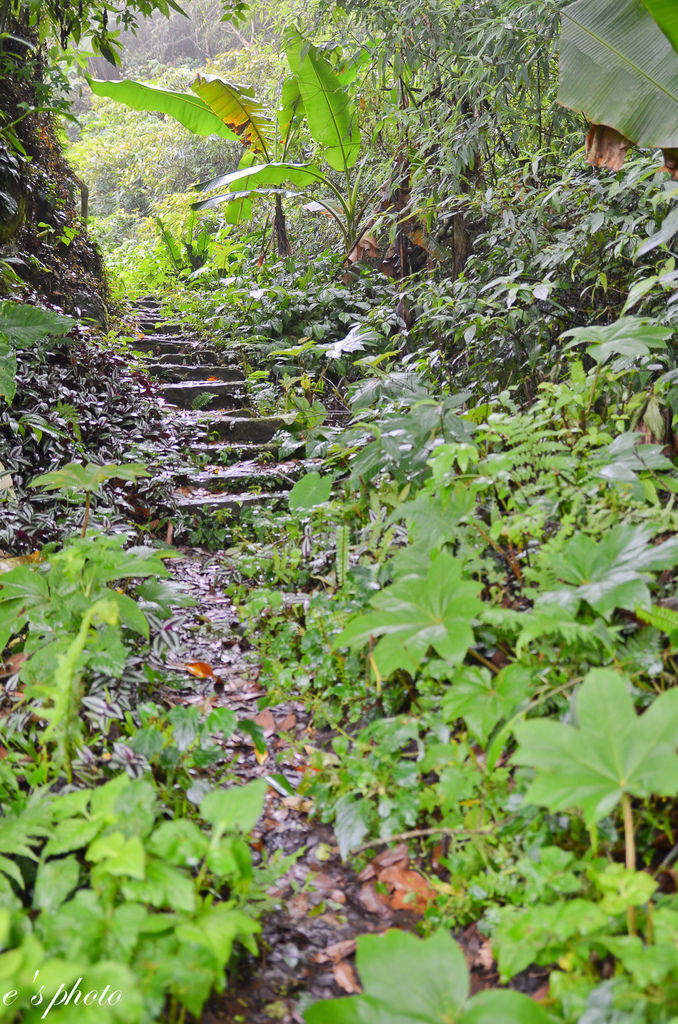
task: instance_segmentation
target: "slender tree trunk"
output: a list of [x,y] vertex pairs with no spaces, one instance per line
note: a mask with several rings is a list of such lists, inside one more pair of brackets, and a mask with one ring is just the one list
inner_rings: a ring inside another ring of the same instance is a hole
[[287,257],[291,255],[291,249],[287,233],[285,218],[280,195],[276,195],[275,204],[275,211],[273,229],[276,240],[278,255],[282,257]]

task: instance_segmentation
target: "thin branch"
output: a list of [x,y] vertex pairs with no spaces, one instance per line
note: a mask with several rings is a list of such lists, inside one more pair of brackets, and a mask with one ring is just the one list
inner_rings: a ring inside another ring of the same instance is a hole
[[386,845],[391,842],[401,841],[413,838],[423,838],[438,835],[465,835],[469,836],[491,834],[496,831],[495,828],[475,829],[469,829],[462,827],[433,827],[424,829],[416,829],[394,834],[385,838],[375,839],[352,849],[350,854],[357,854],[373,847]]

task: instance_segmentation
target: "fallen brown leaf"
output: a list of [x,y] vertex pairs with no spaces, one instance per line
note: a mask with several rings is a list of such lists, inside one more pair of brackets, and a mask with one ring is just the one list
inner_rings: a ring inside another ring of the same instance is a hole
[[290,712],[278,723],[277,728],[280,733],[292,731],[296,724],[296,716]]
[[261,727],[266,737],[268,737],[274,734],[276,730],[276,722],[270,709],[266,709],[257,715],[252,719]]
[[337,963],[344,958],[353,954],[356,949],[356,939],[347,939],[332,944],[310,957],[310,959],[317,964],[328,963]]
[[398,863],[381,871],[378,877],[380,882],[386,883],[389,888],[389,903],[394,910],[412,910],[419,914],[423,914],[429,903],[437,898],[437,892],[429,884],[423,876],[414,870],[403,869]]
[[373,883],[367,882],[361,886],[359,893],[360,899],[363,905],[368,912],[378,914],[384,916],[388,915],[389,909],[386,898],[377,892]]
[[192,675],[198,678],[215,678],[212,667],[208,663],[200,661],[185,663],[184,668]]
[[362,991],[357,981],[355,974],[351,965],[344,961],[334,965],[333,972],[335,980],[341,989],[349,994],[358,993]]

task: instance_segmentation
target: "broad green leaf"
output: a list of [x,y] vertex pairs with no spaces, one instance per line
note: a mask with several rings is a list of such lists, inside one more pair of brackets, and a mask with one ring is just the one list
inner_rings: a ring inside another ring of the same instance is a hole
[[343,170],[354,165],[359,155],[360,140],[355,107],[350,101],[343,82],[326,59],[317,48],[306,41],[295,28],[288,35],[286,50],[290,69],[296,77],[311,135],[316,142],[323,147],[323,154],[329,165],[336,170]]
[[510,716],[530,692],[534,683],[533,673],[524,666],[514,664],[506,667],[494,677],[486,668],[469,667],[461,669],[443,698],[441,708],[445,721],[452,722],[459,718],[464,720],[470,732],[485,746],[496,724]]
[[472,1000],[468,1008],[459,1019],[459,1024],[549,1024],[550,1018],[544,1009],[533,1000],[519,992],[495,989],[478,993]]
[[76,491],[83,492],[96,490],[104,482],[111,479],[121,479],[131,481],[141,477],[146,477],[150,475],[145,465],[141,464],[108,464],[102,465],[89,463],[85,466],[74,462],[68,464],[60,469],[43,474],[35,478],[29,486],[34,487],[41,487],[47,490]]
[[130,629],[140,635],[148,639],[149,635],[149,626],[145,615],[135,600],[128,595],[109,588],[109,597],[117,604],[120,621]]
[[592,123],[611,126],[632,142],[642,146],[669,148],[678,146],[678,55],[641,0],[577,0],[561,11],[559,103],[576,110],[584,111]]
[[482,609],[482,603],[478,598],[480,583],[462,578],[462,563],[445,552],[436,557],[425,577],[403,579],[384,589],[371,600],[374,611],[360,616],[351,622],[335,641],[335,646],[361,647],[373,637],[381,637],[373,653],[379,671],[384,678],[400,667],[414,674],[431,647],[452,665],[462,662],[474,637],[471,623]]
[[631,317],[624,317],[606,326],[593,325],[572,329],[563,333],[560,337],[574,339],[566,345],[566,350],[582,343],[587,343],[586,353],[597,363],[602,364],[614,356],[628,359],[649,356],[653,350],[665,350],[667,341],[671,336],[671,330],[645,318]]
[[309,510],[323,504],[329,500],[332,484],[332,477],[321,477],[318,472],[312,471],[301,478],[295,483],[289,495],[289,505],[292,510]]
[[241,910],[233,909],[223,904],[219,904],[208,908],[197,916],[195,920],[178,926],[175,933],[182,940],[208,946],[220,966],[226,964],[230,958],[234,942],[241,937],[256,934],[261,930],[261,926]]
[[678,51],[678,8],[674,0],[642,0],[642,2],[671,43],[675,51]]
[[77,858],[72,856],[57,859],[42,861],[38,870],[35,883],[33,897],[33,908],[48,911],[56,910],[76,887],[78,883],[80,868]]
[[269,150],[273,143],[272,123],[270,118],[262,114],[263,106],[256,100],[253,88],[230,83],[215,76],[199,74],[190,87],[210,108],[228,128],[236,134],[247,148],[268,158]]
[[304,1012],[305,1024],[453,1024],[547,1024],[549,1018],[540,1006],[522,994],[509,991],[484,992],[469,1000],[469,976],[465,958],[460,948],[447,932],[441,930],[423,940],[410,933],[393,929],[379,935],[361,935],[357,944],[357,964],[364,991],[363,995],[318,1002]]
[[611,812],[625,791],[636,797],[672,796],[678,793],[678,756],[674,753],[678,743],[678,688],[670,690],[658,697],[644,715],[637,717],[625,678],[613,670],[598,669],[590,672],[580,687],[575,700],[577,727],[550,720],[526,721],[514,729],[519,745],[514,760],[519,764],[536,768],[536,775],[525,796],[527,802],[547,806],[552,812],[580,806],[589,827]]
[[662,223],[658,231],[644,241],[639,247],[635,256],[642,256],[663,244],[668,244],[678,232],[678,205],[667,214]]
[[[203,191],[211,191],[228,186],[245,184],[250,192],[254,187],[267,186],[279,186],[287,181],[302,187],[325,180],[323,173],[311,164],[300,164],[281,162],[273,162],[244,167],[199,184],[197,188]],[[234,197],[227,192],[191,204],[192,209],[198,210],[211,207],[224,202],[230,202]]]
[[147,902],[157,907],[165,907],[178,911],[193,911],[195,906],[195,887],[192,879],[180,869],[166,863],[160,858],[150,857],[147,863],[144,879],[126,878],[121,889],[126,899],[141,902]]
[[253,828],[262,813],[267,784],[263,778],[243,785],[235,785],[228,789],[216,788],[200,802],[200,815],[210,823],[219,835],[229,831],[241,831],[247,833]]
[[16,381],[17,361],[15,351],[5,339],[0,335],[0,396],[5,398],[7,404],[11,404],[16,391]]
[[48,336],[58,337],[67,334],[76,323],[73,318],[36,306],[10,301],[0,301],[0,335],[4,335],[8,340],[20,346],[27,346]]
[[200,864],[207,851],[208,839],[195,823],[184,818],[180,818],[175,820],[162,822],[153,832],[147,843],[147,849],[170,863],[178,866],[195,867]]
[[280,107],[276,112],[280,136],[282,143],[286,144],[294,118],[303,114],[304,108],[297,77],[293,75],[288,75],[283,83]]
[[107,874],[138,879],[143,879],[145,875],[145,866],[146,856],[143,844],[139,836],[126,837],[122,832],[117,831],[103,835],[95,840],[87,850],[86,858],[93,863],[102,863]]
[[650,595],[647,584],[652,570],[671,569],[678,561],[678,538],[672,538],[659,545],[651,545],[652,530],[645,527],[621,524],[608,531],[600,542],[583,534],[577,534],[566,543],[562,551],[550,558],[550,567],[565,586],[560,589],[541,594],[540,600],[573,608],[583,599],[603,616],[608,616],[617,608],[632,610],[637,605],[649,607]]
[[194,133],[203,136],[217,135],[229,141],[238,141],[238,135],[228,127],[203,99],[189,93],[181,93],[131,80],[101,80],[87,78],[94,95],[110,98],[136,110],[163,113],[172,117]]

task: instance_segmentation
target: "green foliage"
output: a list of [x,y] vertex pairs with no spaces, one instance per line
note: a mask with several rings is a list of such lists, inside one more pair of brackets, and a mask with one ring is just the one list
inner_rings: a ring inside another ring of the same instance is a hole
[[472,624],[483,606],[477,596],[480,588],[476,583],[462,578],[462,565],[444,552],[436,557],[426,575],[406,571],[401,573],[394,583],[370,600],[374,611],[349,624],[337,640],[338,644],[364,645],[371,637],[381,637],[371,656],[380,676],[388,676],[399,668],[414,672],[421,664],[430,646],[452,666],[461,662],[474,638]]
[[53,769],[57,773],[64,767],[70,776],[74,750],[84,735],[80,716],[85,674],[88,669],[103,669],[115,680],[124,672],[128,651],[123,639],[123,628],[145,637],[149,635],[148,619],[136,600],[112,585],[123,579],[154,579],[153,598],[157,609],[169,616],[169,605],[178,597],[171,588],[164,590],[156,578],[169,575],[162,561],[171,555],[144,548],[123,550],[125,537],[100,535],[72,540],[46,560],[33,565],[21,565],[2,574],[0,593],[0,649],[4,649],[11,636],[27,631],[22,651],[26,657],[20,668],[20,678],[24,685],[27,699],[36,701],[36,714],[48,723],[45,740],[55,740],[56,751]]
[[317,1003],[304,1013],[307,1024],[406,1024],[416,1021],[425,1024],[441,1024],[453,1020],[463,1024],[493,1024],[498,1020],[523,1024],[546,1024],[549,1018],[545,1011],[526,996],[515,992],[498,990],[481,993],[469,999],[469,977],[465,958],[458,945],[445,932],[439,932],[424,941],[404,932],[391,930],[379,936],[361,936],[358,941],[357,964],[365,990],[363,995]]
[[67,495],[71,493],[84,493],[97,491],[101,484],[108,480],[117,479],[132,481],[149,475],[147,468],[140,464],[116,464],[100,465],[89,463],[84,466],[77,463],[71,463],[58,470],[51,471],[36,478],[32,481],[31,486],[40,487],[46,490],[55,490]]
[[327,502],[330,496],[332,481],[330,477],[322,478],[319,473],[314,471],[307,474],[296,482],[290,492],[289,499],[290,509],[297,511],[308,511]]
[[[26,1001],[43,986],[43,1002],[58,992],[53,1016],[65,1022],[81,1019],[82,1007],[74,1005],[74,1012],[57,1008],[66,1001],[63,980],[85,978],[89,990],[99,977],[123,993],[124,1020],[136,1024],[160,1017],[167,996],[198,1017],[211,988],[224,989],[224,970],[236,941],[253,951],[259,926],[244,909],[244,892],[252,886],[253,872],[249,851],[239,834],[244,825],[252,826],[262,812],[263,792],[260,784],[238,788],[242,812],[238,820],[221,814],[215,801],[200,810],[206,824],[179,817],[167,821],[151,782],[120,775],[92,791],[80,790],[29,804],[15,816],[3,819],[0,831],[2,849],[11,844],[27,858],[23,865],[38,864],[31,912],[19,908],[4,878],[5,915],[11,914],[12,932],[6,948]],[[233,898],[214,905],[209,889],[227,886]],[[11,877],[21,889],[25,880],[12,869]],[[156,964],[154,971],[146,969],[149,958]],[[29,1008],[25,1019],[39,1019]],[[193,870],[203,862],[204,868],[196,877]],[[15,1012],[2,1019],[15,1019]]]
[[175,91],[130,80],[119,81],[101,80],[89,78],[89,85],[95,95],[109,98],[125,104],[135,110],[165,113],[177,120],[190,131],[201,136],[217,135],[226,140],[237,140],[237,136],[201,97]]
[[675,127],[675,113],[678,109],[678,54],[644,5],[631,0],[597,2],[593,0],[578,0],[562,10],[563,24],[560,49],[560,71],[561,81],[558,98],[565,106],[584,111],[592,122],[613,127],[633,143],[643,146],[675,147],[678,143],[678,132]]
[[16,349],[29,347],[49,336],[58,336],[67,334],[74,325],[73,319],[39,307],[3,300],[0,304],[0,394],[9,405],[12,401],[16,391],[15,377],[17,368]]
[[675,751],[678,741],[678,690],[672,690],[658,697],[640,719],[635,715],[627,681],[617,673],[607,670],[595,670],[588,675],[577,692],[575,703],[578,727],[545,720],[525,722],[515,728],[519,746],[515,759],[518,763],[535,767],[537,774],[524,799],[548,806],[553,811],[575,806],[582,807],[587,824],[591,826],[610,813],[625,792],[638,797],[653,795],[674,796],[678,789],[675,773],[678,763]]

